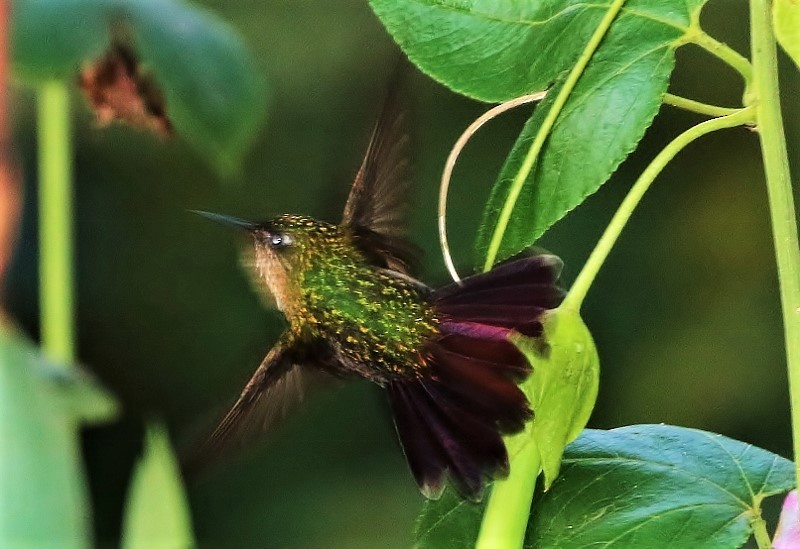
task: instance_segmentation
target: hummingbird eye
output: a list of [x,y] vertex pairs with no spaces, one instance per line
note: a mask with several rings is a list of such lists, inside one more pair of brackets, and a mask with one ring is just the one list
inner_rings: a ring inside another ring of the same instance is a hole
[[269,235],[269,242],[271,246],[276,248],[285,247],[291,245],[293,242],[292,238],[286,233],[274,233]]

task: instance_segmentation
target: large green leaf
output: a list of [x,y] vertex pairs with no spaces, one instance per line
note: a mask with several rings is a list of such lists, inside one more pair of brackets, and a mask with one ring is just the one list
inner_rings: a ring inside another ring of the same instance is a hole
[[230,26],[203,9],[178,0],[21,0],[14,5],[12,28],[12,48],[15,73],[24,79],[35,82],[54,78],[75,81],[82,66],[97,60],[116,43],[122,43],[134,52],[143,72],[150,75],[164,96],[166,111],[176,131],[214,160],[221,170],[234,170],[263,122],[267,98],[265,83],[253,59],[239,36]]
[[[525,548],[582,548],[595,546],[622,548],[670,548],[675,547],[732,548],[741,546],[752,533],[750,520],[757,515],[762,498],[787,491],[794,486],[794,468],[790,461],[759,448],[712,433],[668,425],[637,425],[607,431],[585,430],[578,439],[566,448],[561,473],[548,492],[538,492],[534,499],[526,536]],[[449,493],[439,501],[428,503],[419,519],[416,535],[417,547],[454,549],[473,546],[480,525],[482,506],[469,503]]]
[[528,529],[527,541],[530,547],[582,547],[608,544],[617,547],[677,547],[730,548],[742,546],[751,534],[750,520],[757,515],[762,498],[787,491],[794,486],[794,467],[790,461],[754,446],[704,431],[664,425],[639,425],[604,431],[587,430],[565,453],[562,474],[548,493],[534,500],[534,513]]
[[[390,33],[412,61],[428,74],[452,89],[474,98],[489,101],[502,101],[546,87],[575,62],[611,2],[607,0],[589,3],[578,0],[553,0],[542,2],[511,0],[370,0],[370,4]],[[646,41],[653,29],[670,34],[669,43],[682,35],[705,0],[629,0],[615,26],[625,28],[628,41],[617,53],[632,61],[647,50],[639,48],[640,38]]]
[[144,454],[137,465],[133,478],[127,504],[122,545],[124,549],[163,547],[187,548],[195,545],[191,525],[188,503],[183,487],[177,461],[172,451],[167,433],[163,425],[157,424],[148,427]]
[[108,419],[115,413],[115,405],[110,396],[83,376],[50,364],[43,360],[29,342],[0,329],[0,439],[2,446],[0,453],[0,547],[89,547],[91,536],[88,521],[90,514],[87,492],[83,474],[77,433],[80,423],[86,419],[95,422]]
[[[687,29],[692,13],[700,8],[701,2],[678,3],[685,20],[678,26],[625,11],[618,17],[576,85],[550,133],[533,169],[526,177],[503,237],[496,259],[502,260],[533,244],[546,230],[598,189],[637,145],[658,111],[674,65],[674,51]],[[498,222],[499,213],[508,199],[510,188],[561,86],[556,85],[526,124],[502,169],[485,210],[476,247],[476,262],[482,265]],[[666,12],[675,6],[675,2],[666,1],[659,4]]]

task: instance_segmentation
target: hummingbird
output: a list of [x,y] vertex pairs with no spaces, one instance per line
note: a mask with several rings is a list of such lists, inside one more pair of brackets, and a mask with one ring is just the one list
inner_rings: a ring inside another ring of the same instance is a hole
[[297,399],[303,373],[314,368],[341,378],[363,377],[386,390],[397,435],[416,483],[426,498],[438,499],[449,481],[464,498],[480,500],[487,480],[508,475],[508,459],[502,436],[520,431],[533,414],[519,383],[531,373],[531,366],[510,339],[515,333],[531,337],[542,336],[541,314],[559,305],[565,293],[556,285],[563,263],[555,255],[539,254],[512,261],[435,290],[412,276],[417,250],[408,240],[409,140],[404,128],[405,114],[391,92],[379,117],[347,199],[339,224],[288,213],[260,223],[207,212],[196,212],[212,220],[241,229],[252,236],[251,276],[285,316],[287,326],[209,439],[210,446],[218,448],[253,423],[278,414],[288,399]]

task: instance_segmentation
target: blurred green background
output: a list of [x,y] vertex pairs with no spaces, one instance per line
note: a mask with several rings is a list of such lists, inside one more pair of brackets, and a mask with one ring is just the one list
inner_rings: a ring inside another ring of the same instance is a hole
[[[293,211],[337,222],[398,53],[365,0],[254,1],[220,0],[202,2],[241,31],[270,84],[269,117],[237,181],[220,181],[207,162],[179,139],[162,140],[122,126],[97,131],[82,99],[75,94],[77,137],[75,155],[79,357],[122,401],[126,416],[114,425],[86,430],[84,444],[99,542],[106,547],[116,544],[129,473],[141,444],[143,418],[164,416],[179,448],[189,447],[223,413],[282,329],[280,314],[263,308],[238,265],[238,242],[231,234],[186,212],[197,207],[256,219]],[[658,180],[631,221],[591,291],[583,312],[599,348],[602,370],[600,397],[590,425],[602,429],[631,423],[664,422],[713,430],[791,457],[788,402],[776,276],[766,200],[756,135],[740,128],[707,137],[683,152]],[[383,393],[367,383],[355,382],[314,391],[300,410],[252,448],[188,483],[195,529],[202,546],[249,547],[408,547],[413,521],[422,502],[395,439]],[[463,129],[488,107],[455,95],[419,73],[412,84],[416,122],[414,239],[426,250],[422,279],[437,286],[447,281],[436,238],[435,205],[439,175],[450,147]],[[540,244],[566,259],[565,284],[573,279],[626,190],[661,146],[700,117],[665,106],[642,144],[605,187],[548,233]],[[451,194],[449,227],[452,247],[463,272],[472,264],[472,243],[482,206],[507,151],[531,107],[495,120],[470,143],[457,167]],[[6,290],[8,307],[30,334],[37,335],[35,135],[32,96],[21,88],[15,95],[16,146],[24,167],[27,195],[22,231]],[[697,48],[680,49],[671,92],[714,103],[736,106],[742,91],[736,74]],[[747,3],[717,0],[705,7],[702,24],[712,35],[747,53]],[[793,172],[800,175],[800,74],[783,58],[784,107]]]

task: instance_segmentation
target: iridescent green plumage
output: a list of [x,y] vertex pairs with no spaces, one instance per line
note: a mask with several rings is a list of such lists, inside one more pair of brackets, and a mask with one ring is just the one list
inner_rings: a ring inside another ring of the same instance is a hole
[[[345,370],[337,373],[355,372],[374,381],[385,382],[393,376],[410,374],[424,367],[424,359],[419,352],[426,342],[437,333],[437,321],[433,308],[427,299],[431,292],[429,288],[404,274],[385,268],[376,267],[360,249],[361,238],[351,227],[334,225],[295,215],[285,215],[258,226],[264,240],[275,234],[290,238],[292,243],[277,250],[262,250],[256,254],[256,264],[278,261],[285,265],[286,277],[274,272],[264,281],[271,293],[285,296],[284,303],[279,305],[286,315],[293,335],[301,340],[322,339],[335,342],[335,350]],[[261,268],[265,273],[271,269],[265,266]]]

